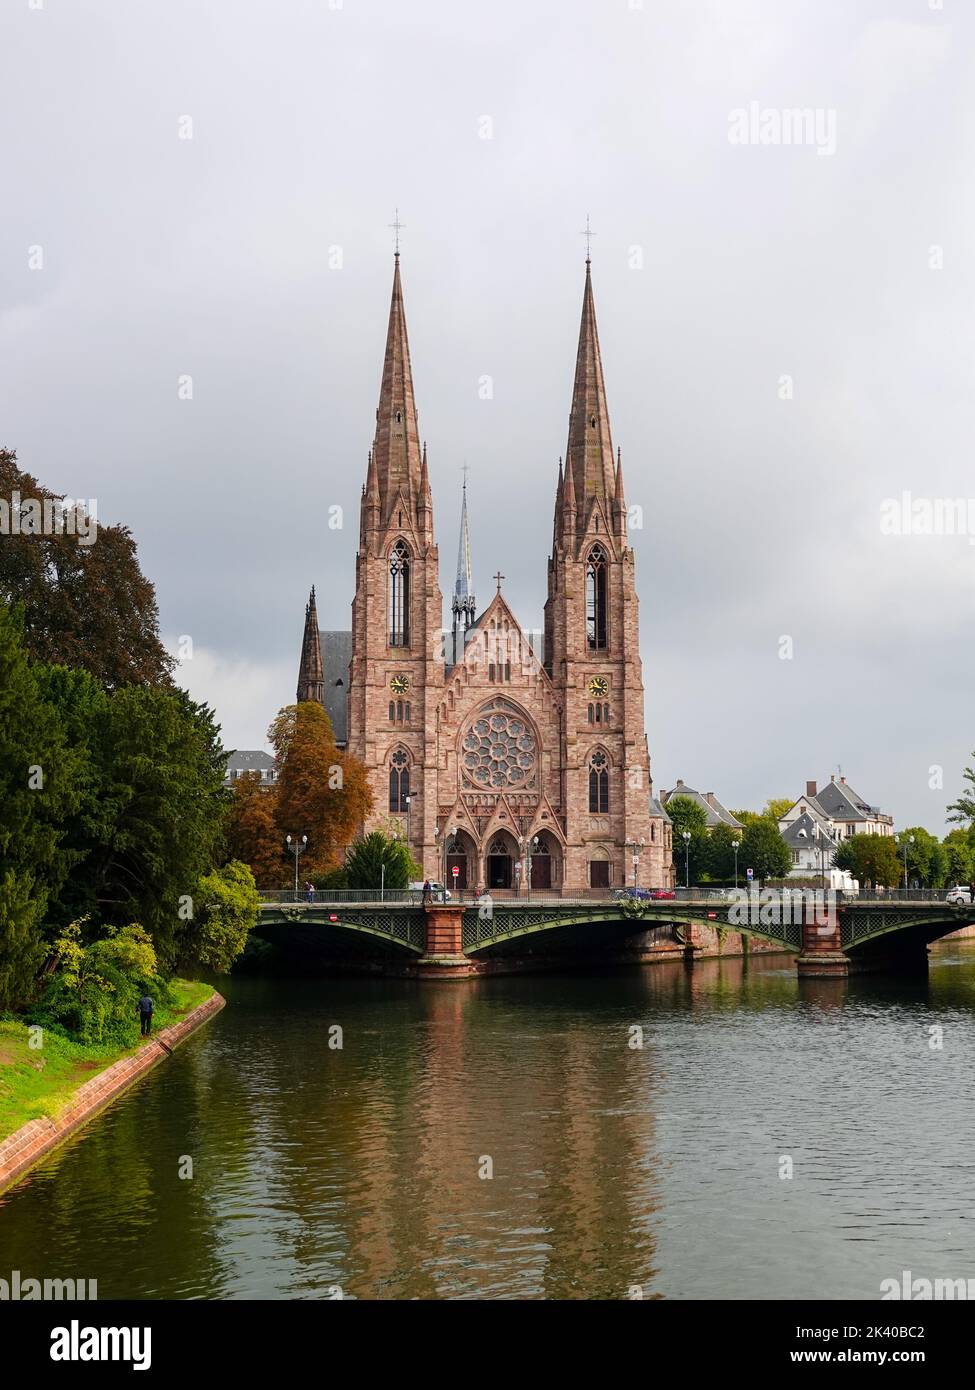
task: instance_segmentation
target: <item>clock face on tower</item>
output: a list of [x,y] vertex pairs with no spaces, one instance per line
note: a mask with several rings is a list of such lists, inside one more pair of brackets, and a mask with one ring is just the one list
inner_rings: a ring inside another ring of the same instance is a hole
[[392,677],[389,682],[391,693],[398,695],[404,694],[409,690],[410,684],[410,680],[408,674],[397,674]]
[[594,697],[601,698],[605,697],[608,692],[608,682],[605,677],[599,676],[590,678],[588,685],[588,690],[590,695]]

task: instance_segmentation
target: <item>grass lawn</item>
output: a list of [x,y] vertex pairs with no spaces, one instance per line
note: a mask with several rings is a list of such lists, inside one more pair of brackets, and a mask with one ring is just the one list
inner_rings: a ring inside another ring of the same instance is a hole
[[[69,1101],[74,1091],[98,1073],[137,1048],[121,1049],[116,1046],[85,1046],[45,1031],[42,1048],[33,1050],[28,1047],[28,1026],[21,1022],[0,1020],[0,1141],[31,1120],[40,1117],[55,1118]],[[157,1008],[153,1022],[153,1032],[174,1024],[213,993],[213,987],[207,983],[177,980],[170,982],[174,997],[173,1006]]]

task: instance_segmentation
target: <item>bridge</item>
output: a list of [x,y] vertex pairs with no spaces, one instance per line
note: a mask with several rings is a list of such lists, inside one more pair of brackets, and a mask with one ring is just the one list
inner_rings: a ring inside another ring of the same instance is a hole
[[890,894],[882,898],[835,900],[838,895],[788,894],[769,897],[753,893],[749,901],[706,890],[691,890],[674,899],[614,898],[493,901],[489,903],[417,902],[414,894],[379,900],[374,895],[317,893],[309,900],[297,894],[273,894],[262,905],[257,935],[274,937],[280,929],[300,930],[306,938],[329,939],[349,954],[371,956],[399,973],[438,977],[461,977],[525,959],[580,952],[635,959],[678,957],[691,962],[697,954],[715,954],[726,944],[746,950],[752,937],[794,954],[800,976],[846,975],[850,971],[924,967],[928,944],[963,927],[975,924],[975,906],[948,903],[932,895]]

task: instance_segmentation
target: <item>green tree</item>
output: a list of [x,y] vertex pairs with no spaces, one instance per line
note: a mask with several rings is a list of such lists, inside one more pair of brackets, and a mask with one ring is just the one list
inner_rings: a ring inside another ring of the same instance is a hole
[[68,744],[56,710],[45,700],[23,642],[20,616],[0,600],[0,1010],[29,999],[39,967],[47,953],[43,925],[50,897],[58,891],[72,865],[62,847],[62,822],[76,804],[80,757]]
[[225,758],[212,712],[177,689],[130,687],[113,692],[91,746],[101,763],[99,792],[111,810],[78,873],[100,920],[118,925],[137,916],[149,931],[164,965],[170,969],[182,955],[180,935],[192,934],[192,920],[185,911],[201,879],[221,858],[229,797],[222,786]]
[[901,880],[903,871],[894,837],[874,834],[857,834],[845,840],[837,849],[834,860],[837,867],[848,871],[858,880],[862,890],[868,885],[875,889],[881,887],[896,887]]
[[947,861],[945,881],[954,884],[971,884],[975,870],[975,856],[973,856],[972,833],[971,829],[954,829],[946,835],[942,847],[946,851]]
[[[968,766],[963,771],[963,782],[968,784],[963,790],[958,799],[947,807],[947,821],[964,824],[971,826],[975,823],[975,767]],[[971,755],[975,758],[975,752]]]
[[181,948],[185,955],[191,955],[194,960],[220,973],[228,973],[234,962],[244,951],[249,933],[257,921],[261,902],[250,867],[238,861],[232,861],[202,878],[197,892],[194,913],[194,931],[183,938]]
[[752,868],[756,879],[761,881],[786,875],[791,865],[791,854],[775,822],[761,815],[745,825],[739,859],[744,869]]
[[410,882],[418,880],[422,872],[421,866],[413,860],[405,841],[387,836],[380,831],[374,831],[357,839],[350,845],[345,862],[345,876],[349,889],[378,890],[384,885],[386,890],[401,890],[407,888]]
[[[680,794],[669,798],[665,808],[673,826],[673,859],[679,883],[688,876],[691,883],[700,882],[708,867],[709,839],[707,825],[707,814],[703,807],[692,798]],[[684,837],[685,832],[691,837],[685,845]]]
[[909,884],[915,882],[925,887],[938,888],[944,883],[948,870],[948,855],[936,837],[923,827],[915,826],[900,831],[896,837],[902,865],[902,880],[905,851]]
[[[107,688],[128,684],[169,683],[175,660],[163,648],[158,629],[158,612],[153,584],[141,573],[134,540],[126,527],[98,525],[93,543],[84,543],[78,534],[46,535],[27,531],[3,536],[0,546],[0,598],[23,605],[25,641],[29,652],[38,660],[88,670]],[[16,507],[26,519],[27,502],[53,503],[63,500],[18,467],[15,454],[0,448],[0,498],[8,512]],[[86,530],[87,514],[83,513],[81,531]]]
[[761,815],[777,824],[788,811],[795,802],[790,798],[769,798]]
[[732,880],[735,872],[735,844],[739,846],[738,864],[739,874],[743,872],[745,866],[741,860],[740,848],[743,837],[743,831],[732,827],[722,822],[714,826],[710,834],[707,850],[707,871],[710,878],[717,880]]

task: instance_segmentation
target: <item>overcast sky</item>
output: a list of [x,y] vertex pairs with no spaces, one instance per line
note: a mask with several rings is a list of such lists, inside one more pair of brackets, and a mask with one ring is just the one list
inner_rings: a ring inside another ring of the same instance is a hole
[[[180,680],[216,707],[229,746],[258,747],[277,708],[293,699],[305,596],[315,582],[323,627],[349,627],[360,492],[374,424],[391,281],[393,209],[402,217],[402,268],[421,432],[428,442],[442,585],[449,602],[456,554],[462,463],[468,462],[475,582],[484,603],[500,565],[508,598],[528,628],[541,625],[558,455],[564,452],[584,270],[584,219],[592,215],[594,284],[614,441],[622,446],[628,501],[645,509],[636,549],[648,734],[656,788],[683,780],[737,808],[792,794],[841,767],[855,789],[896,817],[940,832],[974,742],[973,687],[975,546],[968,535],[888,535],[880,527],[884,499],[974,496],[975,19],[967,0],[602,0],[1,0],[0,439],[49,487],[97,501],[100,518],[130,525],[157,591],[166,643],[194,638]],[[799,107],[819,114],[810,143],[741,143],[737,112],[775,113]],[[345,508],[345,529],[327,529],[328,507]],[[192,376],[193,400],[180,399],[180,377]]]

